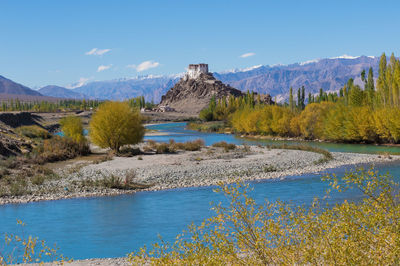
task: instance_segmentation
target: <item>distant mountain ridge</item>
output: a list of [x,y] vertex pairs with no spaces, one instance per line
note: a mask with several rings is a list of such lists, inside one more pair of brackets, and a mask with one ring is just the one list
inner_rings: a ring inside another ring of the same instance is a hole
[[84,99],[91,98],[81,93],[62,87],[54,85],[48,85],[38,90],[41,94],[47,96],[60,98],[79,99]]
[[[327,91],[336,91],[345,85],[349,78],[355,79],[355,84],[361,84],[360,75],[361,71],[373,66],[375,78],[377,75],[380,57],[362,56],[357,57],[344,55],[339,57],[311,60],[304,62],[287,65],[277,65],[273,66],[259,65],[247,68],[213,73],[214,77],[226,84],[243,91],[255,91],[262,94],[268,94],[280,101],[287,99],[290,86],[296,89],[305,85],[306,92],[317,93],[321,87]],[[0,76],[0,94],[40,96],[44,95],[59,98],[70,98],[79,99],[83,98],[121,100],[144,95],[147,101],[159,102],[162,96],[178,82],[182,74],[167,76],[150,76],[137,78],[90,82],[74,89],[69,89],[53,85],[42,88],[39,92]]]
[[373,57],[364,56],[356,57],[346,57],[313,60],[306,62],[287,65],[271,66],[261,66],[248,71],[225,73],[219,74],[215,72],[215,77],[232,86],[243,91],[247,90],[254,91],[261,93],[268,93],[281,99],[287,99],[290,87],[296,89],[304,85],[307,92],[316,93],[322,88],[327,91],[336,91],[345,85],[349,78],[353,78],[356,84],[361,84],[360,74],[363,69],[368,70],[369,67],[373,67],[376,78],[379,64],[379,57]]
[[[217,73],[213,73],[215,78],[233,87],[243,91],[254,91],[264,94],[269,94],[279,100],[287,99],[290,86],[296,89],[304,85],[307,92],[318,93],[320,88],[331,91],[336,91],[345,85],[349,78],[355,79],[355,84],[361,84],[360,75],[361,71],[373,66],[375,78],[377,74],[379,62],[379,57],[363,56],[356,57],[352,56],[341,56],[333,58],[311,60],[306,62],[284,65],[271,66],[265,65],[260,65],[239,70],[234,70]],[[120,100],[143,95],[148,101],[153,100],[158,103],[162,96],[179,81],[179,76],[162,76],[143,78],[91,82],[73,90],[91,97],[101,99],[109,99]]]
[[40,93],[27,87],[13,81],[2,76],[0,76],[0,94],[22,95],[39,96],[43,96]]

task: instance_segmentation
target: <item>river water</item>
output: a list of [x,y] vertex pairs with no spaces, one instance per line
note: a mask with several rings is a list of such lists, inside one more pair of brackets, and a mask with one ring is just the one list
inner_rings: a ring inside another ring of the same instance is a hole
[[[56,243],[63,254],[74,259],[116,257],[124,256],[131,251],[158,241],[158,235],[162,236],[164,240],[171,241],[192,222],[199,224],[203,219],[212,215],[210,208],[210,201],[219,202],[225,200],[222,196],[213,192],[213,187],[204,187],[200,188],[189,188],[150,192],[140,192],[130,195],[50,201],[0,206],[0,233],[22,233],[16,223],[17,218],[27,223],[24,229],[26,235],[38,236],[51,244]],[[322,173],[309,174],[289,177],[283,180],[272,180],[250,183],[253,190],[251,194],[260,204],[266,199],[274,201],[278,199],[291,202],[295,204],[310,204],[315,197],[323,198],[328,185],[320,180],[321,175],[328,173],[344,174],[350,167],[343,167],[335,169],[330,169]],[[277,141],[256,141],[237,138],[232,135],[203,133],[187,130],[184,123],[171,123],[159,125],[149,126],[150,129],[156,129],[168,135],[162,136],[145,137],[159,141],[167,141],[172,138],[178,142],[202,138],[207,145],[223,140],[231,143],[255,145],[271,143],[277,143]],[[400,152],[400,148],[368,145],[332,144],[308,142],[305,144],[318,146],[333,151],[376,153],[385,151]],[[356,190],[339,194],[334,192],[328,200],[331,204],[345,199],[358,200],[361,196]],[[388,172],[396,176],[400,176],[400,166],[396,163],[375,166],[382,172]],[[0,252],[2,245],[0,241]],[[285,142],[290,144],[295,142]]]

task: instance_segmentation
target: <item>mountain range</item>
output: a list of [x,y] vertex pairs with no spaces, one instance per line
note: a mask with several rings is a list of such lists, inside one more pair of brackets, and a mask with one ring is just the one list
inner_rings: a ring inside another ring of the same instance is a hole
[[54,85],[49,85],[37,90],[43,95],[52,97],[63,98],[76,99],[91,98],[83,94],[70,89]]
[[[361,84],[360,74],[363,69],[368,70],[369,67],[373,67],[376,78],[379,64],[379,57],[367,56],[361,56],[357,57],[349,56],[340,56],[340,57],[320,59],[287,65],[277,65],[273,66],[263,65],[256,66],[245,69],[239,69],[221,72],[217,73],[213,73],[214,77],[226,84],[243,91],[254,91],[264,94],[269,94],[281,101],[287,99],[290,86],[296,89],[305,85],[306,92],[317,93],[321,87],[327,91],[336,91],[345,85],[349,78],[355,79],[355,84]],[[74,89],[68,89],[56,86],[46,86],[38,91],[42,94],[48,96],[64,98],[83,98],[120,100],[143,95],[149,101],[159,102],[162,96],[179,81],[183,74],[168,76],[149,76],[126,79],[90,82]],[[38,93],[18,84],[19,86],[9,87],[5,86],[7,93],[14,90],[9,88],[15,88],[15,92]],[[2,86],[1,78],[6,79],[0,76],[0,93],[5,90]]]
[[27,87],[13,81],[2,76],[0,76],[0,94],[5,94],[20,95],[39,96],[43,96],[40,93]]

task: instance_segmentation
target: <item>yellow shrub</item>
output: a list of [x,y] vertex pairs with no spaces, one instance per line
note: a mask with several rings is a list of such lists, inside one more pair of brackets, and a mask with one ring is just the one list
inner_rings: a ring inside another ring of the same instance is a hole
[[80,142],[84,140],[83,128],[83,124],[81,118],[76,116],[67,116],[69,117],[62,118],[60,121],[61,128],[65,136],[70,138],[74,140],[76,142]]

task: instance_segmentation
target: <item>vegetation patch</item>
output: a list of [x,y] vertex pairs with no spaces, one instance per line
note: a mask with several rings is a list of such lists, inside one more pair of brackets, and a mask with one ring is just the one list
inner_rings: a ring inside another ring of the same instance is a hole
[[174,153],[178,151],[178,150],[189,151],[197,151],[201,150],[202,147],[204,147],[204,141],[200,139],[192,141],[188,141],[183,143],[178,143],[171,139],[168,143],[158,143],[152,140],[148,141],[146,146],[143,148],[145,152],[154,152],[158,154],[170,153]]
[[48,139],[52,136],[51,135],[47,130],[36,125],[32,125],[30,126],[22,126],[15,129],[15,132],[20,135],[24,136],[28,138],[35,139]]
[[283,149],[296,150],[307,151],[322,154],[324,157],[313,163],[317,164],[320,164],[325,163],[333,159],[333,154],[328,151],[320,148],[314,147],[307,145],[293,145],[283,144],[281,145],[267,145],[266,147],[269,149]]
[[46,140],[34,150],[33,156],[31,156],[32,162],[39,164],[43,164],[47,162],[52,162],[75,158],[75,157],[90,154],[90,149],[88,143],[85,141],[80,142],[76,142],[70,138],[57,136],[54,136],[50,139]]
[[107,176],[103,176],[103,178],[95,180],[89,179],[82,181],[81,185],[85,187],[97,187],[113,189],[126,190],[144,189],[148,188],[152,186],[152,184],[144,184],[136,182],[133,181],[136,177],[136,173],[134,170],[130,170],[126,172],[124,177],[121,177],[113,175]]
[[227,144],[229,143],[223,141],[215,143],[211,146],[219,148],[225,148],[223,149],[227,152],[231,150],[235,150],[236,149],[236,145],[232,143]]
[[229,128],[225,122],[219,121],[211,121],[209,122],[191,122],[187,124],[186,128],[192,130],[203,132],[213,132],[222,133],[228,130],[229,130]]

